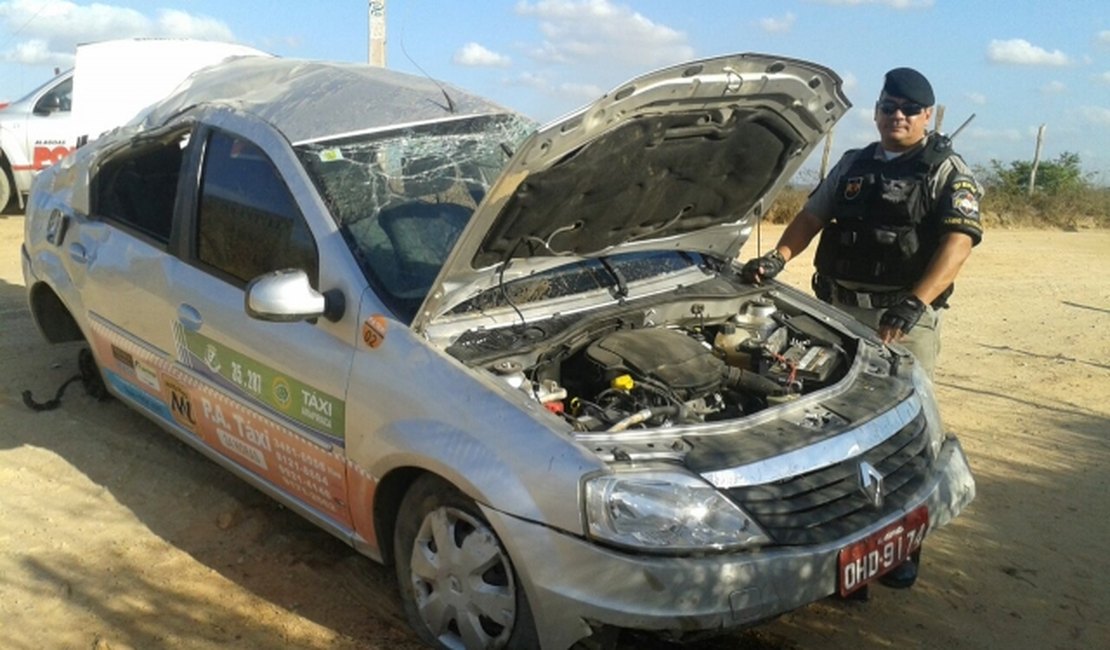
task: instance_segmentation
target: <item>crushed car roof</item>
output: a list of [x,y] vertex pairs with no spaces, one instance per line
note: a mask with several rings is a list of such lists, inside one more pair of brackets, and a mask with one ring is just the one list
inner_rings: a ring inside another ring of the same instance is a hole
[[270,123],[295,144],[351,133],[364,132],[463,115],[512,112],[488,100],[440,82],[366,65],[264,57],[246,56],[198,71],[167,97],[151,107],[135,120],[145,128],[156,128],[180,112],[201,104],[223,104],[251,113]]

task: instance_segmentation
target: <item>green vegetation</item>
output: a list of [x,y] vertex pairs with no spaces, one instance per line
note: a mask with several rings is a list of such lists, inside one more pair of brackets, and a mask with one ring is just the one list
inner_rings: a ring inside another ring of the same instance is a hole
[[993,159],[987,169],[976,169],[976,175],[986,190],[982,208],[984,219],[988,225],[1046,226],[1073,229],[1083,226],[1092,227],[1110,227],[1110,188],[1095,184],[1090,176],[1082,174],[1079,154],[1064,152],[1054,160],[1043,161],[1038,165],[1033,194],[1029,193],[1029,182],[1032,165],[1031,161],[1013,161],[1006,165]]
[[[1080,228],[1110,228],[1110,187],[1095,183],[1092,175],[1082,173],[1079,154],[1064,152],[1054,160],[1039,162],[1033,195],[1028,194],[1032,161],[1012,161],[1008,165],[993,159],[988,167],[977,167],[974,174],[986,190],[981,209],[984,226],[1061,228],[1072,230]],[[808,182],[802,185],[789,187],[781,194],[768,212],[767,219],[769,223],[787,223],[802,207],[812,187]]]

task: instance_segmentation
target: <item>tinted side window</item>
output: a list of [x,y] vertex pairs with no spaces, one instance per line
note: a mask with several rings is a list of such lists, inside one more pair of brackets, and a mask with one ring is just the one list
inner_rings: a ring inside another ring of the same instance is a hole
[[164,245],[170,238],[177,188],[184,150],[190,133],[185,131],[149,139],[136,141],[107,160],[98,171],[94,180],[91,206],[93,213],[100,217],[116,221]]
[[71,107],[73,80],[70,78],[63,82],[40,98],[33,109],[34,113],[40,115],[47,115],[58,112],[71,112]]
[[221,132],[212,132],[207,144],[202,172],[198,214],[197,255],[200,261],[244,283],[269,271],[291,268],[305,269],[315,287],[318,273],[318,255],[314,240],[289,190],[271,161],[259,148],[247,141]]

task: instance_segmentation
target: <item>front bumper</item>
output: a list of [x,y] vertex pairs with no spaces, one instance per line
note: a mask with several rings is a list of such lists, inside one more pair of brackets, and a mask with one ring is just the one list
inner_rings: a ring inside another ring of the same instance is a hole
[[484,512],[505,542],[530,601],[543,648],[565,648],[591,633],[590,623],[636,629],[682,633],[729,629],[776,616],[829,596],[837,591],[837,560],[840,549],[876,531],[923,504],[929,507],[929,533],[951,521],[975,497],[975,484],[964,452],[955,438],[945,440],[930,477],[907,502],[905,509],[835,542],[814,546],[766,548],[751,552],[679,558],[627,554],[488,509]]

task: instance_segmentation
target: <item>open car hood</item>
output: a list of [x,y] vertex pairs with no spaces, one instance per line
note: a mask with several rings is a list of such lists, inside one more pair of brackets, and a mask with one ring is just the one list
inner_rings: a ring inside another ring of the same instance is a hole
[[520,146],[465,227],[412,325],[419,329],[454,306],[495,285],[573,259],[652,249],[696,251],[727,259],[736,256],[756,220],[761,217],[775,195],[850,105],[842,92],[840,78],[829,69],[807,62],[757,54],[735,54],[687,63],[650,73],[625,83],[588,106],[537,131]]

